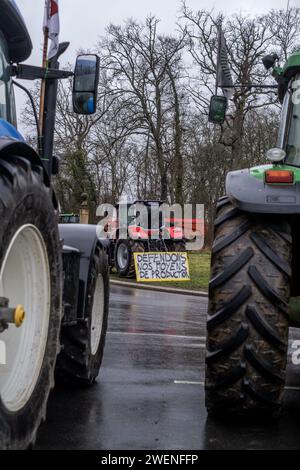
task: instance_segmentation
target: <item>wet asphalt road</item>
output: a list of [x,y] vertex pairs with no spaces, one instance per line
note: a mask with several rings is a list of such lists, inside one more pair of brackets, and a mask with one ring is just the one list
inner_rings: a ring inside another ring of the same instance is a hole
[[[289,357],[284,413],[279,422],[254,424],[220,423],[207,418],[204,403],[204,387],[205,319],[207,304],[206,298],[164,293],[112,286],[109,328],[101,373],[97,383],[89,389],[56,388],[50,399],[47,420],[40,430],[36,449],[94,449],[98,450],[131,449],[137,450],[166,449],[300,449],[300,367],[293,366]],[[300,339],[300,330],[291,329],[290,339]]]

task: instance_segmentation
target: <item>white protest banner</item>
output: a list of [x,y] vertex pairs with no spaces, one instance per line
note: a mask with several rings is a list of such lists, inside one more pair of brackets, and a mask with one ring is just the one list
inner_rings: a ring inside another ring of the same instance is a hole
[[148,252],[146,253],[134,253],[134,257],[136,274],[136,278],[138,282],[149,282],[162,281],[171,282],[186,281],[190,280],[188,258],[186,252]]

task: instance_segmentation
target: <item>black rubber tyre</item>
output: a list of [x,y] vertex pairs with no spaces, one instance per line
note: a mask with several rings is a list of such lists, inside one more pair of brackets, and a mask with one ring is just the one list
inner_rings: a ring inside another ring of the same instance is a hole
[[284,389],[289,327],[288,306],[290,294],[291,260],[291,237],[289,225],[267,215],[259,216],[244,213],[233,207],[228,198],[224,197],[218,203],[217,217],[215,221],[215,239],[213,245],[207,328],[206,383],[206,406],[209,412],[216,414],[242,415],[265,414],[277,415],[282,405]]
[[[88,385],[93,383],[98,376],[101,366],[106,337],[108,320],[109,302],[109,272],[107,255],[101,246],[97,245],[91,265],[89,275],[87,290],[85,310],[85,319],[78,324],[73,326],[62,326],[61,339],[62,349],[57,361],[56,372],[57,378],[62,382],[67,382],[80,385]],[[99,320],[99,334],[93,351],[93,314],[100,315]],[[98,298],[96,295],[97,281],[101,290],[101,299],[99,307],[99,311],[95,310]]]
[[[43,170],[39,167],[33,166],[24,158],[11,156],[8,160],[0,160],[0,266],[2,266],[5,254],[13,237],[21,226],[32,225],[38,229],[43,239],[46,248],[49,266],[51,295],[50,304],[50,313],[45,351],[36,384],[23,407],[16,411],[8,410],[0,398],[0,449],[26,449],[34,443],[39,425],[45,419],[47,402],[50,390],[54,385],[54,369],[57,355],[59,351],[59,336],[62,312],[62,271],[61,248],[58,231],[57,220],[51,198],[51,190],[44,185]],[[14,283],[13,277],[10,283]],[[32,295],[36,295],[33,290]]]
[[[117,272],[120,277],[124,277],[131,278],[135,277],[135,268],[133,252],[134,254],[136,252],[141,253],[145,252],[145,246],[143,242],[136,240],[122,240],[117,241],[115,252],[115,264]],[[127,256],[126,263],[123,265],[120,264],[118,260],[118,254],[119,250],[126,250]]]

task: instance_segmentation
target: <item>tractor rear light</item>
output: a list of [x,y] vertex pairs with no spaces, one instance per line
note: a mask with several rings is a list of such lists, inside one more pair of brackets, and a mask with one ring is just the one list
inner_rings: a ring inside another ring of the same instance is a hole
[[269,184],[275,183],[279,183],[292,184],[294,181],[294,175],[293,171],[285,170],[267,170],[265,173],[265,182]]

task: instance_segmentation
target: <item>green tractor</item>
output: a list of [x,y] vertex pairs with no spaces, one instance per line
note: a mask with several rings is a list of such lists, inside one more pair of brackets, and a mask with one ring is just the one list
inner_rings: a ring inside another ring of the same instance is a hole
[[[290,56],[283,68],[278,67],[276,56],[266,56],[263,61],[266,68],[271,68],[278,83],[278,94],[282,107],[277,147],[268,151],[266,156],[271,164],[229,172],[226,179],[226,195],[218,201],[212,254],[211,275],[209,287],[209,302],[207,324],[206,387],[206,405],[208,412],[214,415],[277,415],[283,404],[287,358],[289,326],[300,326],[300,320],[295,317],[291,308],[291,297],[300,297],[300,81],[300,51]],[[215,100],[211,103],[210,114],[211,121],[215,112],[216,123],[221,121],[223,100]]]

